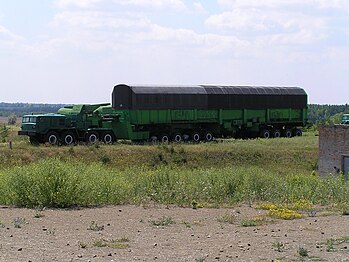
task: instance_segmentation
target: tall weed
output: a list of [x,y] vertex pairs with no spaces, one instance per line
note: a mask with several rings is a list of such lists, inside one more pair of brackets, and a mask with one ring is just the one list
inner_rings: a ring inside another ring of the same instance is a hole
[[305,200],[315,204],[326,204],[333,203],[344,204],[349,202],[349,185],[337,177],[320,178],[312,175],[301,174],[290,169],[285,169],[286,174],[280,174],[279,170],[269,169],[257,166],[249,165],[218,167],[203,167],[190,169],[186,167],[162,165],[149,167],[145,165],[119,169],[114,165],[106,165],[100,162],[94,162],[87,164],[81,161],[71,160],[64,160],[53,157],[19,167],[10,168],[0,171],[0,204],[12,204],[17,206],[34,207],[42,206],[51,207],[60,207],[85,206],[107,204],[137,204],[148,201],[166,204],[174,204],[184,206],[191,206],[193,202],[201,204],[205,203],[214,205],[231,204],[243,202],[250,203],[261,201],[276,203],[294,203]]

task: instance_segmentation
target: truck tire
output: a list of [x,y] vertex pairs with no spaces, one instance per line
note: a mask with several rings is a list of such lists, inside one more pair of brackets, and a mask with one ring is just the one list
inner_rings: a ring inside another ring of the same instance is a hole
[[115,141],[115,137],[113,133],[111,132],[107,132],[103,133],[102,137],[102,141],[106,144],[111,144]]
[[294,134],[296,137],[302,136],[302,130],[300,129],[295,129]]
[[270,137],[270,131],[267,129],[263,129],[261,133],[261,137],[267,139],[271,138]]
[[291,129],[286,129],[285,132],[285,137],[287,138],[291,138],[293,136],[292,133]]
[[204,139],[209,142],[213,140],[213,136],[211,132],[206,132],[204,135]]
[[62,137],[63,139],[63,143],[66,145],[72,145],[76,143],[76,139],[74,134],[72,132],[68,131],[69,132],[65,132]]
[[58,145],[59,141],[59,136],[57,132],[52,131],[50,132],[46,135],[46,142],[50,144],[51,145]]
[[158,142],[158,138],[159,139],[157,135],[151,135],[149,139],[149,142],[154,143],[154,144]]
[[39,145],[39,140],[35,137],[30,136],[29,139],[29,140],[31,144],[32,145],[36,146]]
[[182,137],[181,134],[177,133],[173,135],[173,141],[177,143],[181,142],[182,141]]
[[201,137],[199,132],[194,132],[192,135],[192,140],[197,143],[198,142],[201,140]]
[[94,144],[98,142],[99,138],[99,134],[96,132],[92,132],[94,131],[87,133],[86,140],[89,143]]
[[159,137],[161,138],[159,139],[161,143],[165,144],[169,143],[170,140],[168,135],[167,134],[163,134]]
[[273,133],[273,137],[276,138],[280,138],[281,137],[281,133],[279,129],[275,129]]

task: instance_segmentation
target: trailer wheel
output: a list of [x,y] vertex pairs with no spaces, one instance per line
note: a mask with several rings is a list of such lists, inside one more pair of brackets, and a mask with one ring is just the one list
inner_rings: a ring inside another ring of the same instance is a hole
[[164,144],[165,144],[169,143],[169,139],[170,140],[168,135],[166,134],[164,134],[160,136],[160,142]]
[[290,129],[286,129],[285,132],[285,137],[287,138],[291,138],[292,136],[292,131]]
[[65,132],[63,135],[63,143],[66,145],[71,145],[75,143],[76,141],[75,137],[73,133],[68,131],[69,132]]
[[115,140],[115,138],[112,132],[105,132],[102,137],[103,142],[106,144],[112,144]]
[[58,145],[59,140],[59,136],[57,132],[52,131],[48,133],[46,137],[46,142],[47,142],[51,145]]
[[281,133],[279,129],[275,129],[277,130],[274,130],[273,135],[274,138],[280,138],[281,137]]
[[183,142],[184,141],[188,141],[190,139],[190,135],[186,134],[183,134],[182,137]]
[[267,129],[263,129],[261,133],[261,137],[264,138],[269,139],[270,137],[270,131]]
[[173,141],[177,143],[181,142],[182,141],[182,137],[181,134],[177,133],[173,135]]
[[196,132],[195,131],[192,135],[192,140],[195,142],[199,142],[201,138],[200,133]]
[[155,144],[156,143],[158,142],[158,136],[156,135],[151,135],[149,139],[150,142]]
[[300,129],[296,129],[294,133],[296,135],[294,136],[300,137],[298,136],[302,136],[302,130]]
[[87,139],[86,139],[88,143],[94,144],[99,140],[99,136],[97,132],[89,132],[87,135]]
[[208,142],[213,140],[213,136],[211,132],[206,132],[204,136],[205,140],[208,141]]

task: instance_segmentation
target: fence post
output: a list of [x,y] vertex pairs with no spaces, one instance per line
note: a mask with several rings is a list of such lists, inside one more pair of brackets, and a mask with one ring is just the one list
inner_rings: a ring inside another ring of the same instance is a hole
[[12,141],[9,141],[9,146],[12,151]]

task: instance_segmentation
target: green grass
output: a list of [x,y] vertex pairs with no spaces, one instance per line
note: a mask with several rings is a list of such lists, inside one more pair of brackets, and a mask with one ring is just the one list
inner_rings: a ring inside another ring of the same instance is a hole
[[149,167],[156,167],[161,165],[170,166],[175,166],[193,169],[194,168],[206,168],[224,166],[242,166],[249,165],[264,167],[278,171],[282,174],[287,173],[288,169],[292,169],[297,171],[303,173],[316,169],[317,163],[318,138],[313,135],[297,138],[234,140],[220,140],[215,143],[167,145],[132,145],[120,143],[111,146],[101,145],[87,146],[83,145],[71,147],[55,147],[44,145],[35,147],[31,145],[23,138],[13,143],[13,148],[11,151],[7,143],[0,144],[0,158],[3,164],[0,169],[9,167],[20,166],[32,163],[36,163],[43,159],[48,159],[54,157],[64,161],[76,162],[101,163],[123,169],[141,165]]
[[283,139],[224,140],[215,143],[167,145],[132,145],[120,143],[110,146],[101,145],[87,146],[82,145],[71,147],[55,147],[43,145],[36,147],[30,145],[24,140],[14,142],[12,151],[6,144],[0,144],[0,158],[3,164],[0,169],[0,204],[30,207],[61,207],[88,206],[110,204],[136,204],[153,202],[183,206],[192,206],[192,203],[204,203],[208,206],[230,205],[243,202],[250,203],[261,201],[276,203],[294,203],[300,200],[307,200],[314,204],[327,204],[334,203],[345,205],[348,201],[348,185],[336,177],[320,178],[311,174],[317,167],[317,138],[313,135],[306,136],[299,138]]

